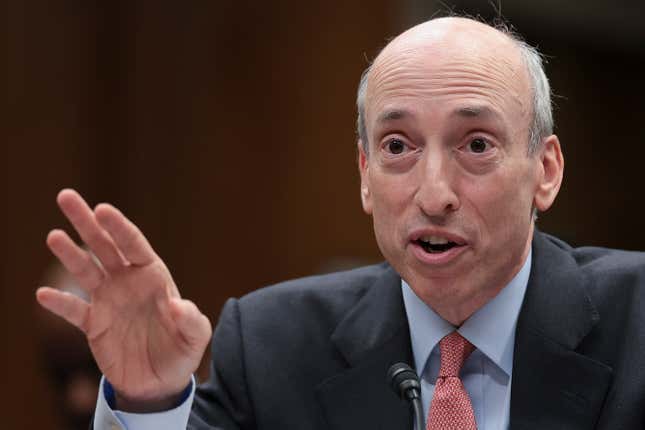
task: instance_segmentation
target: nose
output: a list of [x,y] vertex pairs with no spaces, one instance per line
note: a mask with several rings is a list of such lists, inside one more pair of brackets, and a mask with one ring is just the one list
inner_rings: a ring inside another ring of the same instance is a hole
[[426,216],[433,218],[442,219],[460,208],[460,200],[454,188],[454,179],[448,155],[437,153],[432,154],[427,153],[419,162],[417,166],[418,170],[418,185],[414,197],[414,202]]

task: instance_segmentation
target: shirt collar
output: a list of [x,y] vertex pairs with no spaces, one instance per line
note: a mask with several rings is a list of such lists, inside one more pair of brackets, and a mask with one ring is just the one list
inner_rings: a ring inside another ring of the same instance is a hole
[[[512,371],[513,352],[516,323],[527,286],[531,267],[532,252],[530,251],[521,269],[506,287],[462,324],[458,331],[478,349],[510,377]],[[417,372],[421,375],[432,351],[441,339],[446,335],[455,330],[455,327],[436,313],[417,296],[406,282],[402,280],[402,291],[404,304],[409,324],[413,353]]]

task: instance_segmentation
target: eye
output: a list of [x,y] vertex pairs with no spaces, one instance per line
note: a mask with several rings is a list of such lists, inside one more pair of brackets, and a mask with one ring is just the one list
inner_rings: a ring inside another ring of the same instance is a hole
[[406,145],[403,141],[403,140],[395,138],[392,138],[385,143],[384,147],[386,151],[390,153],[395,155],[402,154],[406,149]]
[[469,142],[467,146],[470,151],[474,153],[482,153],[486,151],[489,147],[490,145],[485,139],[481,138],[474,138]]

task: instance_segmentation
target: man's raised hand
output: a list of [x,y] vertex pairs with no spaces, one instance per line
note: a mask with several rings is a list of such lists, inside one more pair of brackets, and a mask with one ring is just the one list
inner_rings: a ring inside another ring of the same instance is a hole
[[145,412],[171,408],[189,383],[191,375],[197,368],[210,338],[212,329],[209,321],[192,302],[182,299],[165,264],[156,254],[140,230],[114,207],[108,204],[100,204],[93,211],[77,192],[68,189],[60,192],[57,199],[58,204],[90,251],[79,248],[63,230],[52,230],[47,237],[47,245],[66,268],[90,295],[89,303],[71,294],[47,287],[38,288],[37,301],[45,308],[62,317],[84,332],[98,366],[116,390],[118,408],[135,412]]

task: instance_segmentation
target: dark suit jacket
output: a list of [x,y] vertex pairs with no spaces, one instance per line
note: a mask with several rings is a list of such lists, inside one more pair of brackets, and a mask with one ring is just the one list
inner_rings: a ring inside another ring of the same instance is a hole
[[[257,291],[239,300],[229,300],[225,306],[213,338],[213,354],[210,380],[198,388],[189,424],[190,429],[403,429],[412,430],[412,415],[409,407],[392,392],[386,382],[386,372],[391,364],[402,361],[413,364],[409,331],[401,295],[400,278],[388,264],[383,264],[346,272],[292,281]],[[517,325],[511,397],[510,423],[511,429],[645,429],[645,254],[594,248],[572,248],[555,238],[536,232],[533,243],[533,261],[529,283]]]

